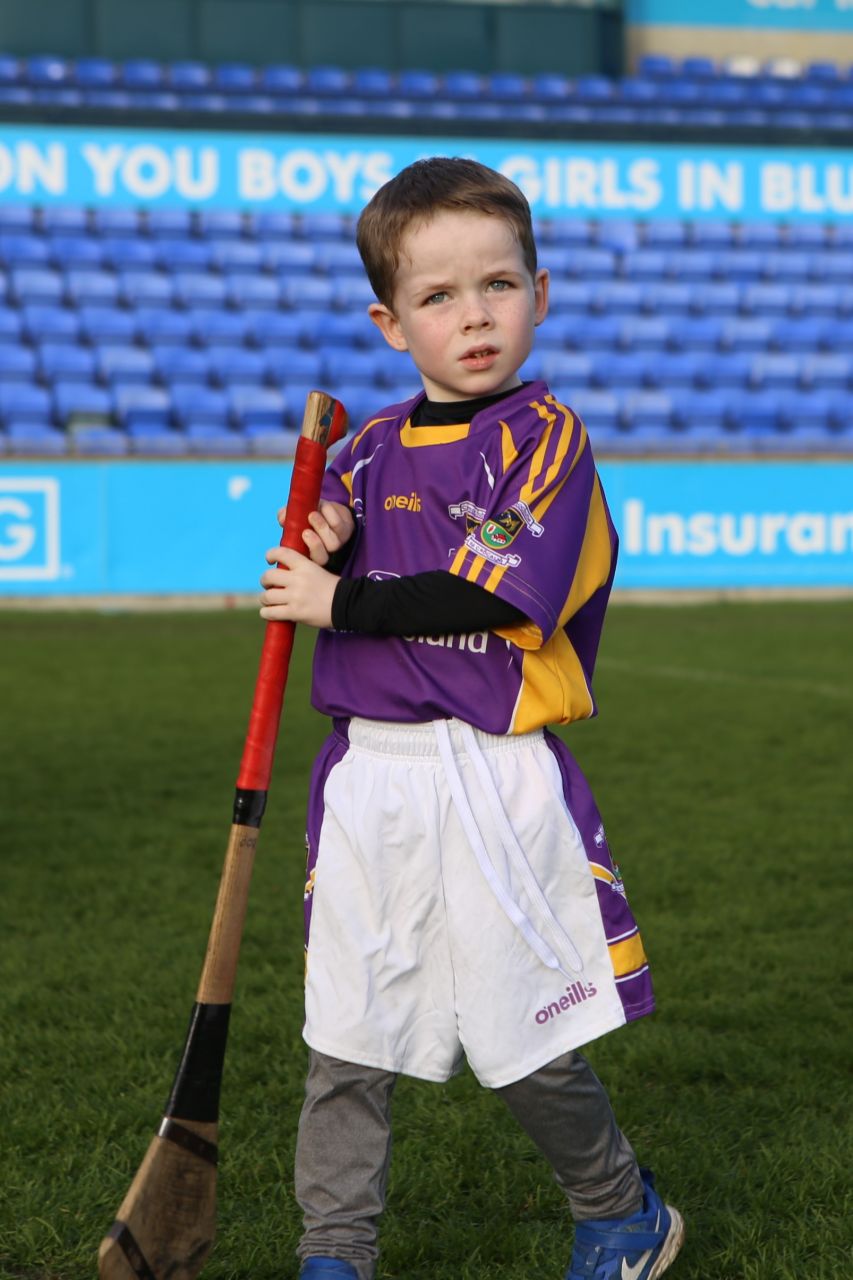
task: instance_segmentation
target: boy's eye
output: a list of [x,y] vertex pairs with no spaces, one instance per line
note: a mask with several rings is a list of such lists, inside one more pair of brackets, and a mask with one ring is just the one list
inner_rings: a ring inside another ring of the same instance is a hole
[[428,305],[440,303],[446,299],[447,295],[446,291],[439,291],[426,298],[426,304]]
[[496,279],[498,280],[491,281],[488,287],[494,291],[503,291],[511,288],[512,286],[509,281],[502,279]]

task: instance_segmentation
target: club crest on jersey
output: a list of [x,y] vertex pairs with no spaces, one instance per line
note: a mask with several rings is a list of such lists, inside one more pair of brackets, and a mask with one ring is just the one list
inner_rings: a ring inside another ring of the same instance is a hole
[[486,516],[486,510],[478,506],[469,500],[465,500],[461,502],[449,505],[448,512],[451,518],[455,520],[464,517],[467,536],[473,534],[481,524]]

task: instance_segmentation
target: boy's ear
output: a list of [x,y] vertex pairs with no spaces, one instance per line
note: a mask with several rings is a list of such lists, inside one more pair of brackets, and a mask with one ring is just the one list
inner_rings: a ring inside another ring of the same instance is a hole
[[386,341],[392,348],[398,351],[408,351],[408,344],[402,332],[399,322],[393,312],[382,303],[377,302],[368,305],[368,313],[374,324],[378,327]]
[[549,270],[543,268],[539,268],[534,279],[535,310],[534,317],[534,322],[537,327],[547,317],[548,309],[550,278]]

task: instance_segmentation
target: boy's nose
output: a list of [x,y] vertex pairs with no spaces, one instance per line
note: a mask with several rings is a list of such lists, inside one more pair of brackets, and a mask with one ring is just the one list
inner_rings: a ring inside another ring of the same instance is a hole
[[477,300],[468,304],[462,316],[463,327],[466,331],[491,326],[492,318],[488,308],[482,300]]

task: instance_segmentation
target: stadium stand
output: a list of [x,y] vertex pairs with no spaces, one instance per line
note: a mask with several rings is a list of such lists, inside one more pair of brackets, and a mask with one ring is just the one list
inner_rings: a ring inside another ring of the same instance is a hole
[[[240,215],[219,218],[123,212],[123,250],[116,253],[116,220],[81,209],[22,210],[6,207],[0,218],[0,447],[9,450],[174,453],[270,451],[290,446],[307,386],[328,382],[345,389],[359,411],[418,389],[407,358],[387,349],[364,314],[367,292],[354,254],[352,221],[348,217],[287,218],[288,241],[278,220]],[[613,226],[609,223],[541,223],[542,261],[553,271],[552,309],[526,376],[546,375],[563,396],[587,414],[599,448],[670,450],[798,449],[849,450],[853,441],[853,253],[830,225],[804,241],[801,227],[718,226],[709,247],[707,226],[676,223]]]
[[718,128],[734,131],[749,129],[821,130],[831,134],[853,131],[853,82],[849,70],[828,62],[799,63],[785,58],[762,64],[751,58],[733,58],[719,64],[708,58],[692,56],[679,60],[660,55],[643,56],[633,74],[616,79],[590,74],[571,79],[550,72],[525,76],[504,72],[450,71],[443,75],[416,69],[394,72],[368,67],[351,71],[332,66],[272,65],[260,68],[236,63],[213,65],[187,61],[164,63],[138,59],[121,62],[98,58],[66,59],[45,54],[26,58],[0,55],[0,108],[59,108],[70,116],[82,110],[159,113],[187,112],[215,116],[231,113],[264,116],[372,118],[378,121],[421,119],[573,124]]
[[[382,402],[412,394],[419,385],[407,358],[387,349],[364,313],[372,295],[355,250],[352,218],[335,215],[0,205],[0,452],[175,454],[285,452],[292,447],[306,389],[326,383],[341,388],[355,420]],[[525,375],[546,377],[585,416],[600,450],[850,452],[853,443],[853,234],[843,225],[574,219],[539,222],[540,260],[551,270],[551,311]],[[720,127],[733,139],[740,127],[853,131],[853,71],[831,65],[645,56],[627,77],[498,74],[271,66],[0,56],[0,109],[59,108],[72,123],[78,110],[314,117],[426,119],[631,126]]]

